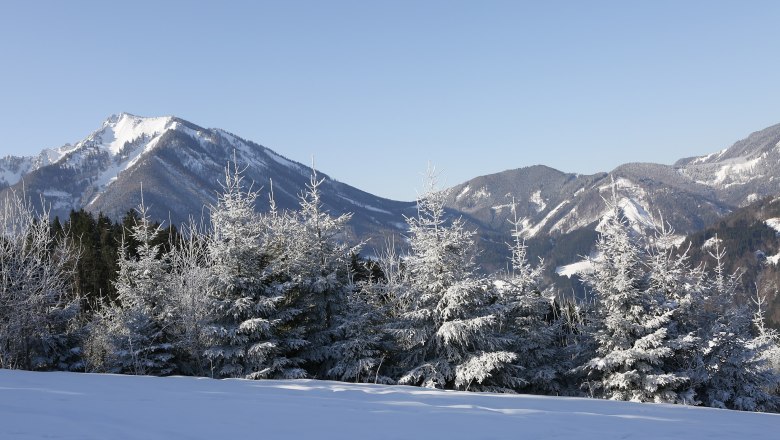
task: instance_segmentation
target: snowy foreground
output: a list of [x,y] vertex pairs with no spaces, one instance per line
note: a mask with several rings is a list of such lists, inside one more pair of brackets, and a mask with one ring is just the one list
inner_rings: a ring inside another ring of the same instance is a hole
[[0,370],[0,439],[220,439],[224,438],[301,439],[471,439],[565,438],[579,440],[621,438],[644,439],[762,439],[776,439],[780,428],[780,415],[741,412],[670,405],[642,404],[600,400],[519,395],[514,396],[429,390],[402,386],[363,385],[311,380],[278,381],[220,380],[183,377],[164,378],[70,373],[46,373]]

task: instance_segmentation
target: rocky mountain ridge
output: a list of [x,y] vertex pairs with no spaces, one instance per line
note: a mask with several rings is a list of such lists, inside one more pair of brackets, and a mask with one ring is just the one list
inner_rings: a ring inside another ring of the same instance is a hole
[[[705,156],[683,159],[673,164],[627,163],[608,172],[589,175],[566,173],[541,165],[511,170],[475,178],[445,190],[451,214],[464,216],[481,234],[488,250],[483,258],[501,266],[503,246],[514,219],[519,219],[524,237],[538,248],[539,255],[548,256],[553,246],[573,235],[591,238],[606,210],[605,199],[611,198],[613,189],[626,216],[637,231],[652,229],[662,221],[671,225],[681,236],[700,230],[736,208],[780,192],[780,124],[754,133],[722,151]],[[55,215],[65,216],[70,209],[84,209],[118,218],[140,201],[141,186],[154,216],[177,224],[191,217],[208,217],[203,207],[214,203],[226,162],[235,159],[245,170],[247,180],[269,192],[272,185],[275,199],[280,208],[294,208],[311,175],[312,168],[290,160],[265,147],[220,129],[206,129],[176,117],[145,118],[124,113],[107,118],[100,128],[76,144],[45,150],[33,157],[7,157],[0,160],[0,185],[43,197]],[[334,180],[321,172],[324,206],[335,214],[353,212],[352,239],[401,233],[405,230],[403,216],[415,214],[413,203],[385,199]],[[584,244],[569,251],[587,253],[588,239],[582,238]],[[259,211],[268,208],[265,198],[258,205]]]

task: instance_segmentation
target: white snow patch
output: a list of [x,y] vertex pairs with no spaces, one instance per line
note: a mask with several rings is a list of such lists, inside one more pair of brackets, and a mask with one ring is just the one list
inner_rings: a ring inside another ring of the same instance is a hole
[[387,214],[393,214],[386,210],[356,201],[343,195],[338,194],[339,197],[348,202],[356,206],[372,211]]
[[720,168],[713,178],[713,183],[718,184],[724,183],[728,180],[737,183],[743,183],[748,180],[749,175],[762,160],[763,156],[748,160],[744,158],[734,159],[723,165]]
[[265,149],[265,151],[271,159],[280,164],[288,168],[300,171],[300,166],[297,164],[279,155],[268,149]]
[[555,271],[557,275],[571,278],[573,276],[590,273],[592,272],[594,268],[592,260],[582,260],[584,261],[577,262],[567,265],[557,267]]
[[64,191],[53,189],[46,189],[42,191],[42,194],[47,197],[65,198],[69,198],[73,196],[72,195]]
[[[636,191],[644,195],[644,191],[638,186],[628,179],[621,177],[614,180],[614,185],[617,190],[628,189]],[[598,187],[599,192],[611,191],[613,187],[612,182]]]
[[772,264],[773,265],[778,265],[778,262],[780,262],[780,254],[778,254],[773,256],[767,257],[767,262]]
[[102,147],[109,151],[113,155],[118,154],[127,143],[131,143],[144,136],[151,138],[160,134],[166,130],[173,121],[173,117],[155,117],[151,118],[139,117],[127,114],[120,114],[115,122],[110,122],[104,125],[103,129],[99,131],[97,137]]
[[769,227],[773,229],[778,233],[780,233],[780,218],[772,218],[765,220],[765,224]]
[[560,230],[562,233],[564,227],[577,219],[578,215],[577,214],[577,207],[575,206],[550,228],[550,232]]
[[466,185],[456,197],[456,198],[454,199],[459,200],[467,194],[470,190],[471,189],[469,185]]
[[227,438],[251,438],[428,439],[469,440],[486,438],[499,439],[517,439],[520,428],[523,438],[575,438],[583,440],[601,440],[614,438],[651,439],[776,439],[780,415],[711,409],[665,404],[646,404],[595,399],[444,391],[405,386],[392,386],[309,380],[217,380],[201,378],[129,376],[55,372],[51,373],[0,370],[0,397],[2,401],[0,439],[96,439],[119,438],[152,440],[167,439],[209,440]]
[[708,155],[699,157],[692,161],[693,164],[702,163],[706,162],[707,161],[714,156],[719,154],[721,155],[726,151],[724,150],[720,151],[722,152],[717,152],[709,154]]
[[491,194],[488,190],[487,186],[483,186],[473,193],[472,198],[473,200],[477,200],[483,198],[488,198],[492,195]]
[[705,250],[713,248],[718,244],[722,244],[722,239],[720,239],[716,237],[711,237],[704,242],[701,249]]
[[549,221],[562,207],[570,202],[567,200],[561,203],[551,210],[546,215],[537,225],[531,226],[530,220],[526,219],[523,219],[521,225],[523,228],[520,234],[525,238],[534,237]]
[[[635,200],[630,198],[624,197],[619,200],[618,205],[623,215],[630,225],[632,229],[640,233],[647,229],[651,229],[657,227],[652,217],[644,206]],[[610,214],[611,210],[607,207],[601,216],[601,219],[595,230],[602,233],[606,221]]]
[[633,225],[647,227],[654,227],[655,223],[646,208],[633,199],[624,198],[618,203],[623,212],[623,214],[629,221]]
[[543,211],[546,207],[547,205],[544,199],[542,198],[540,189],[538,190],[532,194],[529,200],[529,201],[535,205],[535,209],[537,213]]
[[24,175],[31,171],[32,165],[29,158],[24,158],[23,162],[19,164],[18,168],[12,169],[4,169],[0,168],[0,179],[9,185],[12,185],[20,181]]
[[142,148],[138,148],[129,153],[127,157],[122,160],[114,162],[100,173],[94,183],[101,190],[117,179],[120,173],[134,166],[145,153],[155,148],[160,139],[160,135],[152,139]]
[[497,212],[495,213],[500,213],[505,209],[510,209],[510,210],[515,206],[511,203],[507,204],[492,206],[491,209],[495,211]]

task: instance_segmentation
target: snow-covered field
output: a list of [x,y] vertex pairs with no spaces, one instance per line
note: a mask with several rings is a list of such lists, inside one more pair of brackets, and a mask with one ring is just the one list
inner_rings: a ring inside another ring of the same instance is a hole
[[671,405],[630,403],[600,400],[519,395],[514,396],[429,390],[410,387],[354,384],[309,380],[281,381],[219,380],[183,377],[166,378],[66,373],[46,373],[0,370],[0,439],[283,439],[510,439],[559,438],[583,440],[594,439],[776,439],[780,428],[780,415],[751,413]]

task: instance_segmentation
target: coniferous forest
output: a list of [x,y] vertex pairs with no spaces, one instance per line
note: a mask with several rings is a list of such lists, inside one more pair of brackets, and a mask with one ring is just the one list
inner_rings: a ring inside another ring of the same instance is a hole
[[[728,254],[716,238],[708,253],[709,264],[691,260],[687,251],[676,246],[672,232],[661,228],[651,236],[642,236],[629,227],[614,197],[601,226],[590,273],[582,277],[589,293],[583,300],[567,299],[542,285],[542,263],[529,262],[517,220],[508,271],[485,276],[475,267],[475,235],[459,220],[445,216],[444,197],[431,174],[427,190],[418,199],[416,216],[405,219],[408,227],[404,246],[388,244],[370,260],[342,240],[349,215],[332,216],[321,207],[318,176],[313,175],[296,211],[277,210],[271,193],[268,213],[256,213],[255,203],[262,194],[252,191],[235,163],[229,165],[208,225],[193,222],[178,229],[154,222],[143,202],[119,223],[81,210],[51,221],[20,194],[8,198],[0,215],[3,233],[0,243],[0,368],[60,370],[148,375],[189,375],[219,378],[308,378],[409,385],[459,390],[580,396],[647,402],[662,402],[756,411],[777,411],[780,407],[780,335],[763,324],[763,299],[745,291],[737,276],[725,270]],[[735,298],[755,298],[740,304]]]

